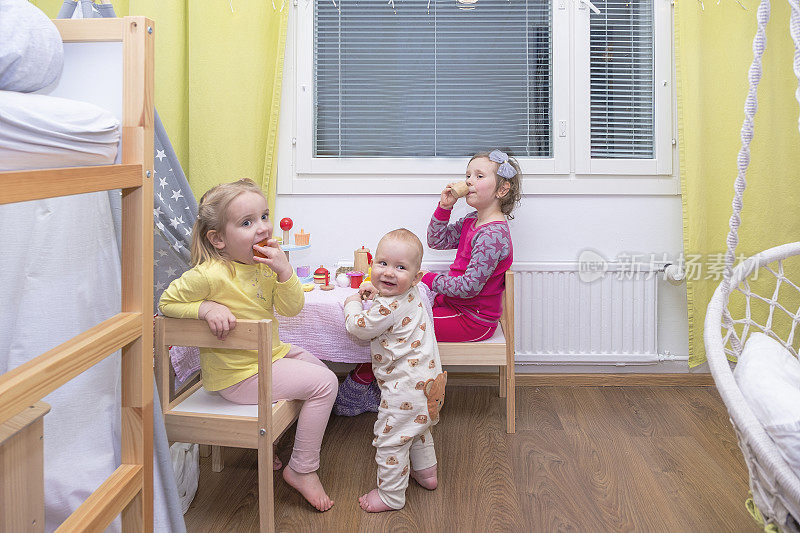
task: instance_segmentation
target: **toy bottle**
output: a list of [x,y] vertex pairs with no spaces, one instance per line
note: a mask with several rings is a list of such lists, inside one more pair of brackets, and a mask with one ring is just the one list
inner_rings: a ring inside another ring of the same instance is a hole
[[359,249],[355,250],[354,255],[354,270],[359,271],[365,274],[367,273],[372,262],[372,256],[369,250],[363,246]]

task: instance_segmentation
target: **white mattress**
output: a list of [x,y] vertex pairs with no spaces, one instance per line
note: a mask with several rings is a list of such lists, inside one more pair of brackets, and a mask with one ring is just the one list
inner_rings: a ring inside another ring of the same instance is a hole
[[111,164],[115,161],[120,138],[119,120],[109,112],[93,104],[40,94],[32,94],[4,91],[0,91],[0,170],[13,170]]
[[224,415],[258,417],[258,405],[244,405],[231,402],[221,397],[218,393],[207,391],[201,387],[172,410],[176,412],[205,413]]

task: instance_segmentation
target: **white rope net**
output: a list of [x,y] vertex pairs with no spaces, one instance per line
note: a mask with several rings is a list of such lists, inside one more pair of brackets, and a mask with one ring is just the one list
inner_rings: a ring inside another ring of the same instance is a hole
[[741,354],[741,347],[752,332],[761,332],[776,340],[786,348],[797,358],[800,338],[796,335],[800,316],[800,287],[787,277],[785,263],[791,272],[800,273],[800,257],[793,255],[778,259],[774,263],[757,268],[738,284],[730,289],[729,300],[724,313],[727,318],[722,325],[724,352],[734,360]]

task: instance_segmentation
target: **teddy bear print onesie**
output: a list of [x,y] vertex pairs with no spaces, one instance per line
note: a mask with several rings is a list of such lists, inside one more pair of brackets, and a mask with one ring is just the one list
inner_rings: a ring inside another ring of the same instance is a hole
[[430,428],[438,422],[440,410],[443,404],[446,375],[442,370],[431,318],[423,306],[420,293],[417,286],[413,286],[401,295],[388,297],[376,296],[370,309],[364,311],[360,302],[350,302],[344,307],[346,330],[360,339],[370,339],[373,371],[381,390],[381,400],[377,420],[374,427],[376,452],[378,493],[383,503],[395,509],[403,508],[410,469],[418,471],[437,464]]

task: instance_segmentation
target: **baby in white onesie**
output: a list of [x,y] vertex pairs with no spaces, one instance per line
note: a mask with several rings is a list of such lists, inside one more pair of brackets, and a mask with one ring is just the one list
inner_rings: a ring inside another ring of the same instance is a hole
[[371,340],[372,367],[382,393],[377,421],[374,427],[377,469],[377,488],[359,498],[360,505],[366,512],[377,512],[400,509],[405,505],[405,494],[409,476],[431,491],[438,486],[437,463],[430,427],[438,423],[440,410],[444,402],[446,375],[442,370],[432,321],[423,305],[417,285],[423,274],[420,270],[423,249],[420,241],[411,231],[399,229],[386,234],[378,244],[372,267],[371,284],[363,285],[360,292],[374,299],[371,309],[364,311],[360,293],[347,298],[344,308],[346,329],[358,338]]

